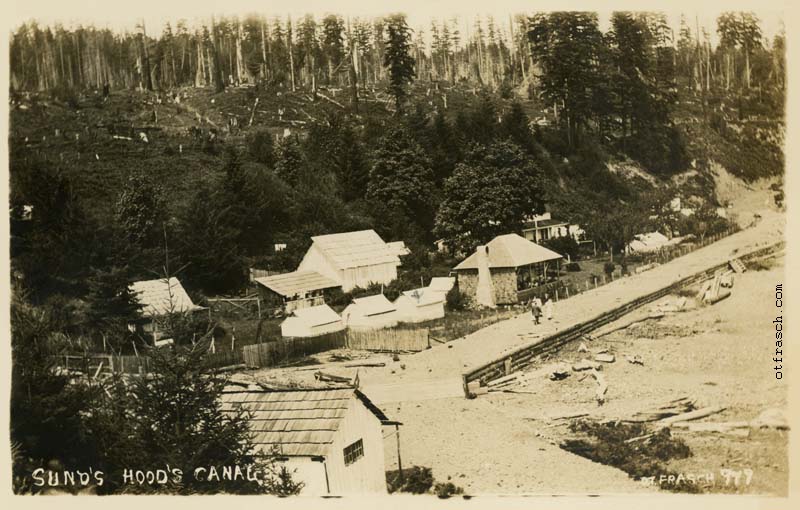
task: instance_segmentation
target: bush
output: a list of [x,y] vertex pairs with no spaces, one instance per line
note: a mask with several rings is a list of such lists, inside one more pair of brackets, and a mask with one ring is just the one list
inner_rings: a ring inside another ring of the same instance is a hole
[[614,271],[616,267],[615,263],[609,261],[605,263],[603,268],[606,275],[611,275]]
[[565,265],[565,267],[566,271],[571,272],[577,272],[581,271],[581,268],[579,264],[575,262],[570,262]]
[[400,480],[400,473],[396,470],[387,472],[387,482],[389,493],[400,492],[406,492],[414,494],[423,494],[428,492],[433,485],[434,481],[431,468],[416,466],[402,470],[403,478],[402,483]]
[[463,488],[457,486],[450,482],[445,483],[435,483],[434,491],[439,498],[445,499],[450,497],[454,495],[463,494]]
[[460,311],[466,309],[467,300],[465,295],[461,293],[458,287],[454,286],[446,295],[446,309],[449,311]]
[[275,152],[272,134],[267,130],[263,129],[255,132],[249,135],[246,140],[248,153],[254,160],[267,166],[273,169],[275,162]]

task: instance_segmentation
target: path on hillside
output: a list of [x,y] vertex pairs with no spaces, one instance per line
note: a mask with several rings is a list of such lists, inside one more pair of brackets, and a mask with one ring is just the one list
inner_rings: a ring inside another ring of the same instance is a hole
[[461,385],[461,374],[469,368],[482,364],[518,347],[535,342],[549,335],[671,284],[683,277],[705,270],[729,259],[782,240],[786,217],[772,211],[759,211],[763,219],[754,226],[641,274],[630,276],[554,304],[554,321],[536,326],[532,322],[528,313],[492,325],[465,337],[404,358],[404,369],[398,371],[395,365],[361,372],[360,379],[362,387],[376,403],[427,400],[437,398],[463,396]]

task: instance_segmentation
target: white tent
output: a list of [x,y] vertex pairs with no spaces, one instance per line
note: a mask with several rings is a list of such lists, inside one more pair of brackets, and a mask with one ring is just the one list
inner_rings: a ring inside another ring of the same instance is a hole
[[455,283],[455,277],[433,277],[428,287],[429,291],[440,294],[444,297],[454,287]]
[[400,320],[406,322],[410,322],[414,323],[432,320],[444,317],[445,313],[444,306],[444,294],[438,292],[434,292],[426,287],[402,292],[394,302]]
[[344,323],[337,313],[326,304],[305,308],[297,309],[293,311],[292,315],[285,319],[281,325],[282,337],[311,337],[341,331],[345,328]]
[[658,232],[651,232],[649,233],[637,235],[634,240],[629,243],[628,247],[631,252],[645,253],[648,252],[655,251],[669,243],[669,238]]
[[383,294],[354,299],[352,303],[346,307],[342,313],[342,319],[347,327],[357,329],[377,329],[391,327],[396,325],[398,321],[398,316],[396,308]]

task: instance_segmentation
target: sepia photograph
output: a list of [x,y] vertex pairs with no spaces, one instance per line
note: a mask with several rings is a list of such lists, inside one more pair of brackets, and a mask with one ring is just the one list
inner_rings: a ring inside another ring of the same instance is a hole
[[576,8],[532,2],[263,2],[236,0],[222,3],[141,1],[132,3],[17,2],[8,9],[3,60],[7,222],[3,315],[5,495],[17,501],[46,501],[31,496],[168,495],[266,495],[313,505],[378,497],[388,505],[433,506],[498,497],[575,496],[698,503],[715,496],[740,496],[727,505],[790,497],[790,371],[787,242],[787,126],[789,14],[768,2],[698,5],[595,3]]

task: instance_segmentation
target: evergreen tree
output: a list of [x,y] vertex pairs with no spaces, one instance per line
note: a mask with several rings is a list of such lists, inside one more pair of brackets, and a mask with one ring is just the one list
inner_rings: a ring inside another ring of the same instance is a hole
[[386,17],[385,28],[387,36],[383,64],[389,71],[389,92],[394,98],[397,111],[401,113],[406,96],[406,86],[412,81],[416,74],[415,69],[415,61],[411,53],[411,30],[407,24],[405,16],[399,13]]
[[163,239],[163,231],[167,217],[167,211],[165,193],[163,187],[151,178],[138,173],[130,176],[124,186],[116,202],[115,211],[116,220],[127,242],[140,249],[147,249],[161,246]]
[[[370,173],[367,197],[371,202],[398,212],[402,219],[419,226],[424,233],[432,228],[434,196],[433,197],[434,179],[430,160],[421,148],[406,131],[400,128],[395,128],[388,133],[372,156],[373,164]],[[377,221],[385,221],[390,218],[379,217]],[[399,236],[399,232],[394,233]]]
[[290,136],[283,139],[278,143],[276,153],[277,153],[275,167],[276,172],[281,179],[292,186],[296,185],[303,166],[303,156],[301,146],[296,136]]

